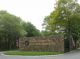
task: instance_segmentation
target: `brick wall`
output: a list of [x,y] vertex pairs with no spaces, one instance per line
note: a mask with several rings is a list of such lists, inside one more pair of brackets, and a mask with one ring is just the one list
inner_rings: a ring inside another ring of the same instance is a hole
[[63,37],[59,36],[51,36],[49,37],[25,37],[20,39],[19,42],[19,48],[20,50],[33,51],[56,51],[63,52],[64,50],[64,42]]

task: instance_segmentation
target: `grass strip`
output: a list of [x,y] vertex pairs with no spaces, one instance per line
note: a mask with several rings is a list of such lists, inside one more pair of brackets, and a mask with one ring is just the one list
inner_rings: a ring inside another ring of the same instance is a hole
[[62,54],[62,52],[26,52],[14,51],[8,51],[3,54],[10,55],[18,55],[29,56],[33,56],[46,55],[53,55]]

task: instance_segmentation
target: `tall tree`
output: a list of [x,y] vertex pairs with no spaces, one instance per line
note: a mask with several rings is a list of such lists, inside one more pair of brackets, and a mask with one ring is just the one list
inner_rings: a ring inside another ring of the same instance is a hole
[[69,51],[70,45],[70,41],[73,39],[75,43],[75,49],[76,47],[76,43],[79,38],[80,28],[80,23],[79,25],[80,19],[79,15],[80,17],[80,5],[76,2],[78,1],[72,0],[57,0],[56,7],[55,5],[55,9],[48,17],[47,15],[47,19],[46,17],[44,21],[45,27],[48,28],[46,29],[50,31],[59,33],[64,34],[65,38],[64,42],[65,40],[65,45],[68,45],[66,46],[64,47],[66,48],[68,49],[65,49]]
[[23,28],[21,23],[22,21],[20,18],[8,13],[9,12],[4,11],[0,11],[0,49],[4,50],[5,49],[11,49],[16,48],[16,40],[20,38],[19,37],[23,36],[25,32]]

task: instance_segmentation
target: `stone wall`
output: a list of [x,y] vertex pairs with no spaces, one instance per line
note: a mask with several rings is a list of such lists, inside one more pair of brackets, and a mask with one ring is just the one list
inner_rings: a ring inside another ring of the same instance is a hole
[[58,36],[53,36],[49,37],[26,37],[19,40],[19,48],[20,50],[33,51],[56,51],[63,52],[64,50],[64,41],[62,37]]

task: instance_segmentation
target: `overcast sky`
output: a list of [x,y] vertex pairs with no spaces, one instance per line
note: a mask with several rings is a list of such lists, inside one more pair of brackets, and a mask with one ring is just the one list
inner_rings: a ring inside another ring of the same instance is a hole
[[52,12],[54,8],[55,0],[0,0],[0,10],[5,10],[12,14],[13,14],[20,17],[25,21],[27,22],[28,21],[35,25],[37,29],[38,28],[40,31],[42,29],[42,25],[44,17],[50,14],[50,12]]

